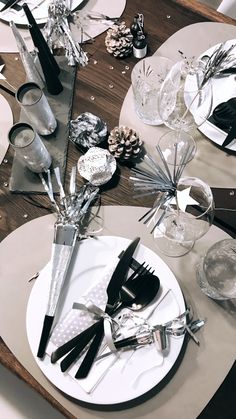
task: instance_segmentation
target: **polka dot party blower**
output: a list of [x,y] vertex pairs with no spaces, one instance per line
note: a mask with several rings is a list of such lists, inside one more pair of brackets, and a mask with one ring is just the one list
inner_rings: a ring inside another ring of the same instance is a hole
[[47,308],[43,324],[37,355],[39,358],[43,358],[49,338],[61,293],[62,288],[66,278],[67,273],[77,238],[81,239],[82,237],[80,233],[83,220],[91,204],[97,196],[99,189],[89,184],[84,185],[77,193],[76,188],[76,167],[73,167],[70,182],[70,193],[66,196],[61,182],[59,168],[54,169],[57,181],[60,188],[60,200],[59,204],[54,200],[50,171],[47,172],[48,178],[48,184],[42,174],[40,174],[41,180],[44,187],[57,214],[57,220],[54,226],[54,238],[52,246],[51,260],[52,264],[50,289]]

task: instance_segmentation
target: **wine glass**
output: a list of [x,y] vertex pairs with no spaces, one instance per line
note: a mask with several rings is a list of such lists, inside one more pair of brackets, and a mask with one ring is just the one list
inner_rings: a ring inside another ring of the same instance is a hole
[[[202,237],[209,229],[213,221],[214,213],[214,202],[212,193],[210,187],[199,178],[191,177],[184,177],[179,180],[175,195],[169,201],[165,201],[164,205],[160,205],[154,219],[155,226],[154,233],[154,241],[159,250],[166,255],[173,257],[178,257],[188,253],[194,245],[195,241]],[[160,195],[156,199],[160,199]]]
[[180,131],[177,136],[175,131],[168,131],[159,138],[158,142],[158,146],[164,156],[165,160],[169,167],[173,166],[177,167],[182,164],[184,160],[185,165],[191,161],[194,157],[196,152],[196,144],[193,137],[189,133],[184,131]]
[[211,78],[207,82],[204,78],[204,69],[200,65],[190,68],[186,65],[185,61],[179,61],[173,66],[163,82],[158,97],[158,107],[160,116],[164,124],[171,129],[178,131],[183,131],[188,132],[197,127],[201,126],[207,119],[210,115],[213,101]]

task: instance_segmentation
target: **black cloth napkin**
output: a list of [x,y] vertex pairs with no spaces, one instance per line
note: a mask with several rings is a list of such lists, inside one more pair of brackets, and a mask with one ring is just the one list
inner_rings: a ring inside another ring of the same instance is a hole
[[[196,419],[236,419],[236,361],[235,361],[229,372],[221,385],[216,392],[212,398],[201,413]],[[224,354],[221,355],[224,356]]]

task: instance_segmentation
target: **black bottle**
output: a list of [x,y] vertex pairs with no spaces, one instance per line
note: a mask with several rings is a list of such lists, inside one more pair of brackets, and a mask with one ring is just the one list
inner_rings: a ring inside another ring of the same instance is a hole
[[136,38],[138,33],[141,29],[140,24],[139,15],[137,14],[135,14],[133,21],[130,27],[131,34],[133,35],[133,38]]
[[147,44],[145,36],[142,31],[138,31],[136,38],[134,38],[133,43],[133,53],[134,57],[138,58],[142,58],[146,56],[147,52]]

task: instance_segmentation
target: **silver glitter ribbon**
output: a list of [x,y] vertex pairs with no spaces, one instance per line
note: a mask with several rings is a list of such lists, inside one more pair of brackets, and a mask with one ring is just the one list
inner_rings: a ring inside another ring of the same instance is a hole
[[84,66],[88,64],[88,59],[87,54],[83,50],[79,43],[73,39],[69,24],[69,19],[71,15],[70,5],[68,0],[52,0],[48,8],[48,18],[46,23],[44,27],[44,34],[48,44],[51,49],[64,48],[65,52],[65,55],[68,60],[68,65],[72,66],[76,65],[76,62],[80,66]]
[[85,304],[79,303],[74,303],[73,308],[79,309],[93,314],[99,319],[103,319],[104,334],[107,346],[112,351],[116,352],[116,348],[113,342],[113,326],[114,324],[118,324],[116,320],[111,317],[103,310],[93,303],[93,302],[90,301]]

